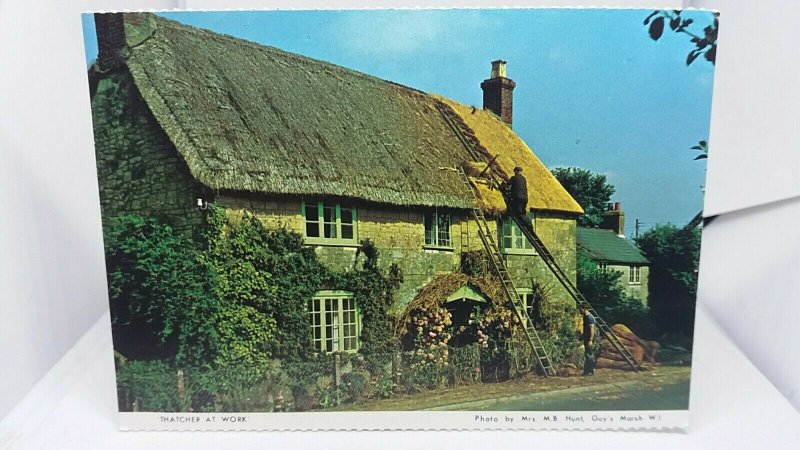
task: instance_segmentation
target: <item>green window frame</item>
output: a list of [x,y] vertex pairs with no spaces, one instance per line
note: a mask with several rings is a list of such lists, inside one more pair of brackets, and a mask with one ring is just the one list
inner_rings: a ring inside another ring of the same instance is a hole
[[310,299],[308,304],[309,322],[311,329],[311,335],[314,351],[320,353],[348,352],[347,353],[357,352],[360,347],[360,338],[362,326],[361,319],[361,314],[352,293],[341,291],[320,291]]
[[356,208],[333,202],[318,201],[320,202],[302,202],[302,212],[304,223],[304,237],[306,242],[312,244],[357,245],[358,240],[357,231],[357,213]]
[[427,211],[423,212],[424,237],[424,246],[437,247],[452,248],[452,242],[450,230],[452,224],[451,217],[449,213],[439,211],[438,208],[431,211]]
[[[503,253],[510,254],[518,254],[535,255],[537,254],[531,243],[526,238],[516,223],[511,218],[507,217],[501,220],[500,225],[500,240]],[[535,231],[535,214],[532,212],[528,214]]]

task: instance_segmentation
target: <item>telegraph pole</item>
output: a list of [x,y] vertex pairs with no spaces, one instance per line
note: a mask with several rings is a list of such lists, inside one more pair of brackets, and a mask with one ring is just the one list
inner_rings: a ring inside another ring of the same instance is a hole
[[639,233],[640,223],[639,219],[635,219],[635,238],[637,238],[639,237]]

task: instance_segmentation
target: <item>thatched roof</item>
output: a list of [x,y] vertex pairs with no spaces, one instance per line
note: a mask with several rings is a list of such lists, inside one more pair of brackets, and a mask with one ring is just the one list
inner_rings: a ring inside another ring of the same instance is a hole
[[[528,208],[536,210],[553,210],[571,213],[582,214],[583,210],[546,167],[536,156],[523,140],[490,111],[468,107],[452,100],[440,97],[440,100],[449,105],[474,132],[477,139],[489,159],[496,155],[500,155],[494,163],[499,170],[495,172],[506,181],[512,175],[514,167],[521,166],[528,183]],[[479,182],[476,185],[480,194],[483,210],[505,212],[505,204],[499,191],[489,189],[487,185]]]
[[[418,310],[428,310],[444,305],[450,296],[465,286],[469,286],[481,294],[492,304],[503,304],[504,300],[503,288],[497,281],[488,277],[472,277],[462,273],[451,272],[439,274],[432,278],[407,305],[400,318],[407,321],[411,312]],[[407,322],[400,321],[401,325]]]
[[[131,50],[126,64],[145,101],[197,180],[211,189],[295,195],[336,195],[389,204],[470,208],[475,204],[470,190],[456,171],[441,169],[457,167],[472,158],[440,116],[435,98],[422,92],[344,68],[266,46],[188,26],[146,13],[125,14],[126,32]],[[503,124],[482,112],[475,132],[492,153],[507,153],[502,166],[524,165],[529,174],[530,192],[543,192],[545,196],[531,195],[533,208],[581,211],[565,191],[538,172],[543,166],[518,137]],[[497,135],[503,138],[484,138]]]

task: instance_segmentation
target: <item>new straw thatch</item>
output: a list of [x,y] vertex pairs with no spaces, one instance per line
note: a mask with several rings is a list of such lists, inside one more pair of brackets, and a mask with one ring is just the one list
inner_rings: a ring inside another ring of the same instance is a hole
[[494,306],[504,306],[505,299],[502,286],[492,277],[472,277],[462,273],[443,273],[432,278],[408,304],[399,318],[397,331],[402,334],[411,320],[411,313],[415,311],[427,311],[444,305],[447,298],[464,285],[468,284],[482,294]]
[[[506,181],[512,174],[515,166],[521,166],[528,183],[528,208],[536,210],[551,210],[579,214],[583,213],[582,208],[561,185],[521,138],[500,120],[496,115],[489,111],[466,106],[446,98],[437,98],[452,108],[469,128],[474,131],[475,137],[488,160],[499,154],[495,163],[498,175]],[[489,212],[505,212],[506,206],[501,194],[484,183],[472,180],[478,190],[482,207]]]
[[265,46],[181,24],[157,16],[126,13],[126,32],[131,50],[127,65],[139,90],[158,121],[186,161],[194,178],[212,189],[303,195],[338,195],[397,205],[422,205],[473,208],[474,200],[460,174],[439,167],[456,167],[470,156],[438,113],[434,99],[424,93],[334,65]]

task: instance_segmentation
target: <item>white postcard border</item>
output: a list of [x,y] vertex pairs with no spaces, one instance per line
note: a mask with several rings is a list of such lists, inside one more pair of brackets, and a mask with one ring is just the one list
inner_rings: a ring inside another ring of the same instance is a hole
[[124,431],[331,431],[426,430],[642,430],[679,431],[688,429],[689,410],[660,410],[656,411],[483,411],[436,412],[432,411],[330,412],[252,413],[185,413],[129,412],[119,413],[119,428]]

